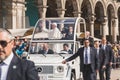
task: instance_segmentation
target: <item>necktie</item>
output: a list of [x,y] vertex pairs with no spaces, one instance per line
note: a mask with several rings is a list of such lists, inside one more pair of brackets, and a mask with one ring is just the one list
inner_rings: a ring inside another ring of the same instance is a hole
[[88,58],[87,49],[86,47],[85,54],[85,64],[88,64]]

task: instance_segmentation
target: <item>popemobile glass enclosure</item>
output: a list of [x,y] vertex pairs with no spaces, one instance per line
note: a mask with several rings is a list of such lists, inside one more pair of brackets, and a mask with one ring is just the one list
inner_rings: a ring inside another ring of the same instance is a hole
[[34,61],[39,74],[40,80],[74,80],[82,78],[81,75],[79,63],[80,62],[79,58],[76,59],[66,64],[62,64],[62,61],[73,54],[75,54],[79,47],[80,48],[82,46],[81,44],[81,40],[84,36],[85,37],[86,26],[85,21],[83,18],[79,17],[73,18],[51,18],[39,19],[36,24],[33,32],[32,36],[27,36],[27,38],[28,38],[32,37],[30,43],[28,59]]

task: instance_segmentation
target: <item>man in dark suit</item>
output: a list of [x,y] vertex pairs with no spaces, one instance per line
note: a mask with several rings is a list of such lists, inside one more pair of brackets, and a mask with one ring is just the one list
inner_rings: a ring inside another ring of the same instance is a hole
[[73,40],[74,38],[74,31],[72,26],[70,26],[68,31],[65,36],[65,39],[69,40]]
[[9,31],[5,29],[1,28],[0,29],[0,63],[1,61],[0,66],[0,80],[39,80],[38,74],[36,68],[35,70],[35,66],[33,62],[27,60],[23,60],[16,56],[16,55],[12,50],[14,46],[14,42],[13,38],[14,39]]
[[64,45],[63,43],[63,50],[61,50],[61,53],[73,54],[72,50],[69,48],[69,45],[65,43]]
[[41,50],[39,50],[38,54],[54,54],[53,50],[49,49],[49,47],[47,43],[44,43],[43,45],[43,49]]
[[90,32],[88,31],[86,31],[85,36],[82,40],[81,42],[82,44],[85,39],[89,39],[90,43],[90,47],[93,47],[94,45],[94,39],[90,36]]
[[38,51],[37,43],[32,43],[31,47],[30,48],[30,54],[34,54],[38,52],[37,49]]
[[106,76],[106,80],[110,80],[110,76],[111,72],[112,61],[114,56],[111,46],[107,44],[107,41],[105,37],[103,37],[102,40],[100,47],[105,50],[106,58],[106,67],[105,72]]
[[97,54],[97,50],[94,48],[89,46],[90,43],[88,39],[85,39],[84,42],[84,47],[78,49],[77,53],[73,54],[72,56],[68,58],[61,62],[64,64],[67,62],[72,60],[79,56],[80,58],[80,70],[83,74],[83,79],[86,80],[96,80],[96,72],[98,69],[98,63]]
[[99,45],[100,45],[99,41],[94,41],[94,46],[97,50],[97,54],[99,66],[99,76],[100,80],[105,80],[104,75],[104,71],[106,67],[106,55],[104,49],[100,48]]

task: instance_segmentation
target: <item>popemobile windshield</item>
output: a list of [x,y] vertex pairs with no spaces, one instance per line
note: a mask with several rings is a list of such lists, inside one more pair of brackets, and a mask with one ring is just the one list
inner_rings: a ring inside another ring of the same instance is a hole
[[36,24],[33,32],[32,36],[28,36],[25,38],[29,38],[32,37],[30,41],[29,52],[28,51],[29,55],[28,53],[27,59],[34,61],[36,67],[38,71],[40,80],[76,80],[82,78],[81,75],[79,62],[80,62],[79,58],[76,59],[66,64],[62,64],[63,59],[65,59],[74,54],[75,54],[79,47],[80,48],[82,46],[81,43],[81,39],[85,36],[86,26],[85,21],[83,18],[79,17],[73,18],[51,18],[39,19]]

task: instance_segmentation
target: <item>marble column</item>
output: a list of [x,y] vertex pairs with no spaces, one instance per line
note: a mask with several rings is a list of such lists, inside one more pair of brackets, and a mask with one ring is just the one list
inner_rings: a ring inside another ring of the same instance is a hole
[[[25,9],[26,11],[25,2],[23,1],[13,1],[12,8],[12,15],[13,13],[12,18],[12,23],[13,29],[25,29]],[[16,21],[16,25],[15,22],[14,21]]]
[[81,17],[81,12],[76,11],[72,13],[74,14],[74,17]]
[[108,34],[109,30],[108,32],[109,28],[108,30],[108,18],[106,17],[104,17],[104,20],[102,24],[103,29],[102,27],[103,32],[103,36],[109,35]]
[[64,18],[65,13],[66,9],[65,10],[66,0],[56,0],[57,8],[58,9],[56,9],[59,17]]
[[[56,9],[59,17],[62,18],[64,18],[65,13],[66,9],[65,9],[59,8],[61,9]],[[64,27],[64,24],[61,24],[60,27],[60,31],[62,31]]]
[[64,17],[66,9],[56,9],[59,17],[62,18]]
[[46,14],[47,8],[49,6],[41,5],[39,7],[38,5],[39,15],[40,13],[40,18],[46,18]]
[[[46,18],[46,14],[47,8],[49,6],[43,5],[42,5],[38,6],[38,7],[40,18],[45,19]],[[45,26],[46,26],[44,19],[42,25]]]
[[112,29],[113,38],[113,42],[116,42],[117,41],[118,29],[118,19],[116,18],[112,20],[112,27],[113,31]]
[[15,23],[12,23],[13,27],[12,25],[12,29],[16,29],[17,25],[17,17],[16,19],[17,13],[16,15],[17,11],[17,8],[15,3],[13,3],[12,8],[12,12],[13,16],[12,17],[12,21]]
[[91,36],[94,37],[94,24],[95,18],[93,14],[90,18],[90,28]]

